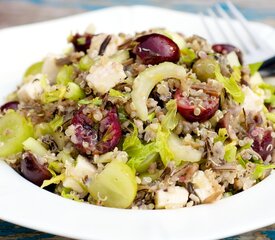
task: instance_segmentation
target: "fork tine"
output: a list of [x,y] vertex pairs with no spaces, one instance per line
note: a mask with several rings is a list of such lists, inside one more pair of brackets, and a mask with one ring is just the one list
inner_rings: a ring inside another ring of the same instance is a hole
[[243,27],[246,32],[255,46],[257,48],[261,48],[262,44],[260,44],[260,42],[256,36],[255,38],[255,34],[253,34],[251,30],[247,20],[246,19],[238,9],[233,5],[231,1],[227,0],[225,4],[226,4],[228,8],[231,12],[234,17],[238,20]]
[[233,23],[230,18],[230,17],[222,8],[218,3],[216,6],[215,4],[215,7],[217,11],[226,22],[230,28],[232,32],[233,33],[240,44],[242,48],[245,52],[249,53],[251,50],[243,40],[237,33],[233,25]]
[[213,19],[214,19],[214,23],[217,25],[217,29],[219,30],[222,35],[225,41],[226,39],[227,41],[228,37],[225,33],[225,30],[224,32],[222,25],[221,27],[221,22],[219,20],[217,14],[212,10],[214,9],[209,8],[206,10],[209,16]]
[[200,12],[199,15],[204,27],[205,28],[209,39],[211,43],[214,43],[215,42],[215,38],[209,27],[209,25],[205,22],[207,21],[204,14],[202,13],[204,12]]

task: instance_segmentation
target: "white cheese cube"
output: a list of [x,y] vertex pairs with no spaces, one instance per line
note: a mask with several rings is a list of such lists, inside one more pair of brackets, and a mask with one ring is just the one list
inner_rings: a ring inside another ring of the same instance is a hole
[[93,176],[96,171],[96,170],[95,166],[90,163],[86,158],[80,155],[79,155],[76,160],[76,165],[74,166],[73,164],[69,163],[66,164],[66,176],[71,176],[80,181],[87,177],[90,178]]
[[71,189],[79,193],[83,193],[84,191],[85,182],[86,178],[90,179],[95,174],[96,170],[96,168],[84,157],[80,155],[79,155],[76,160],[76,164],[74,166],[74,164],[70,162],[66,162],[65,167],[66,165],[66,173],[65,171],[66,176],[65,180],[63,182],[63,186]]
[[206,172],[201,171],[197,171],[193,176],[191,181],[194,187],[194,190],[199,198],[200,198],[201,202],[204,203],[212,202],[220,198],[223,191],[222,187],[218,184],[218,182],[214,179],[213,172],[209,170],[204,171]]
[[244,85],[242,89],[245,95],[245,99],[243,104],[242,106],[246,112],[253,111],[253,112],[257,112],[262,111],[263,106],[264,102],[264,98],[260,96],[259,96],[252,91],[249,87],[245,86]]
[[57,66],[56,61],[57,56],[52,54],[50,54],[44,59],[44,63],[42,67],[42,73],[46,75],[48,79],[50,84],[54,84],[56,81],[56,77],[61,67]]
[[119,63],[107,60],[104,56],[99,61],[98,63],[91,67],[90,72],[90,73],[86,78],[86,80],[90,88],[91,88],[95,91],[101,94],[104,94],[121,82],[126,78],[126,75],[123,69],[123,65]]
[[38,100],[39,100],[41,95],[43,92],[43,88],[41,82],[41,81],[38,76],[38,78],[31,81],[22,85],[18,91],[17,90],[17,95],[20,101]]
[[188,200],[189,193],[188,192],[184,187],[174,186],[176,187],[169,187],[167,191],[159,190],[156,192],[155,199],[155,207],[159,209],[166,208],[164,209],[175,208],[180,208],[186,205],[186,204]]

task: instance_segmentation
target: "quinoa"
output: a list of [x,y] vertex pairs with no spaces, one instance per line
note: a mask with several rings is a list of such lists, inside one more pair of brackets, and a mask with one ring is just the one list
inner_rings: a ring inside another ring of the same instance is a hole
[[[23,80],[7,103],[2,105],[0,115],[0,128],[5,129],[0,135],[11,136],[12,144],[4,139],[0,144],[0,157],[29,181],[43,188],[51,189],[55,193],[63,197],[100,206],[149,210],[165,208],[191,207],[199,204],[210,203],[248,189],[268,176],[274,166],[275,158],[274,108],[269,103],[275,91],[273,86],[262,83],[260,75],[255,83],[248,67],[239,59],[240,67],[236,68],[227,57],[227,51],[215,52],[207,40],[197,36],[186,37],[181,34],[162,29],[150,29],[131,36],[127,34],[95,34],[90,31],[69,36],[70,51],[64,54],[47,56],[42,62],[31,66]],[[14,137],[16,129],[8,123],[14,120],[25,139]],[[153,47],[157,44],[164,44],[169,51],[163,53]],[[28,168],[27,163],[39,171],[34,172]],[[233,87],[227,87],[228,80]],[[239,50],[234,49],[236,56]]]

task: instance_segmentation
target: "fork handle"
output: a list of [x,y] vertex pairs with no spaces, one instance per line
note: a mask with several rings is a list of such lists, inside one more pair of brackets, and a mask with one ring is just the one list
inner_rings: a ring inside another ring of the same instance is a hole
[[272,57],[264,61],[262,65],[259,70],[263,76],[270,76],[275,75],[275,56]]

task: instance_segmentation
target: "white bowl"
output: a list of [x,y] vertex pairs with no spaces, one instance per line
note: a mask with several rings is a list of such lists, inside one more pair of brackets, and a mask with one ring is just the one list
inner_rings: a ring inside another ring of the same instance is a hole
[[[68,237],[80,239],[93,239],[97,240],[110,239],[128,240],[143,239],[216,239],[234,235],[275,223],[275,210],[274,206],[275,198],[275,173],[249,190],[209,205],[203,205],[187,208],[172,210],[155,210],[151,211],[112,209],[80,203],[65,199],[37,187],[23,178],[2,161],[0,161],[0,218],[13,223],[38,230]],[[197,15],[183,13],[151,7],[136,6],[134,7],[116,7],[79,15],[58,20],[6,29],[0,31],[0,67],[1,91],[0,95],[3,100],[6,95],[13,90],[20,81],[24,71],[29,64],[39,60],[49,52],[60,52],[66,46],[66,37],[72,32],[83,31],[89,23],[94,22],[98,32],[127,32],[131,33],[153,27],[164,27],[181,32],[187,35],[196,34],[207,36]],[[275,30],[263,24],[253,23],[252,28],[259,34],[267,39],[270,43],[275,42]]]

